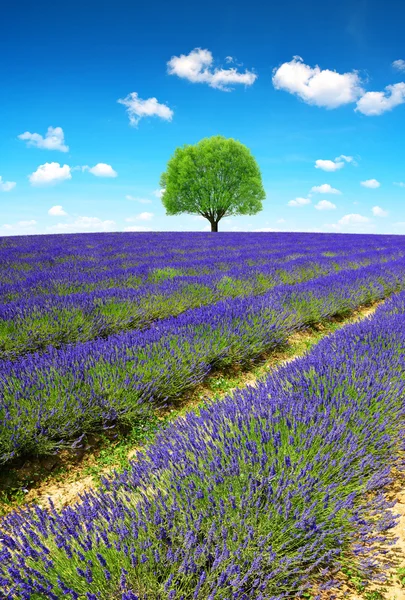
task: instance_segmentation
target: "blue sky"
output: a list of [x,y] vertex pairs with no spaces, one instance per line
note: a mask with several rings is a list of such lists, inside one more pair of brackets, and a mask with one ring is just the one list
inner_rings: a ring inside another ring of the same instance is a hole
[[159,177],[176,147],[218,134],[238,139],[249,147],[259,163],[267,196],[263,211],[256,216],[231,218],[219,225],[221,230],[343,231],[350,232],[405,233],[405,167],[403,138],[405,129],[405,48],[403,42],[404,7],[402,0],[343,0],[339,3],[295,1],[275,3],[207,0],[199,6],[188,2],[71,1],[15,0],[2,8],[0,114],[0,235],[85,231],[162,230],[203,230],[207,223],[192,216],[167,217],[158,195]]

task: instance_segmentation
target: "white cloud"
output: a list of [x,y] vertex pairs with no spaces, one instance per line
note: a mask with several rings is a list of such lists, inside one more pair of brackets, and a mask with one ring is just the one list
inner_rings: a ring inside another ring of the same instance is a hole
[[342,74],[327,69],[321,70],[319,66],[311,67],[305,64],[300,56],[294,56],[290,62],[283,63],[279,68],[273,70],[273,86],[277,89],[284,90],[292,94],[296,94],[306,103],[331,109],[350,103],[355,102],[364,92],[361,86],[361,81],[356,71]]
[[152,229],[142,226],[129,226],[124,229],[125,232],[147,232],[152,231]]
[[352,156],[342,155],[341,155],[337,157],[336,156],[335,161],[343,160],[347,162],[347,163],[351,163],[356,166],[358,165]]
[[18,136],[19,139],[27,141],[27,145],[36,147],[41,149],[54,150],[65,152],[69,151],[69,147],[65,145],[63,128],[59,127],[54,128],[49,126],[45,137],[37,133],[26,132]]
[[16,182],[7,181],[3,181],[2,178],[2,176],[0,176],[0,192],[8,192],[12,190],[16,185]]
[[323,184],[319,186],[314,186],[311,188],[311,192],[318,193],[327,194],[325,193],[336,194],[341,194],[342,192],[335,188],[331,187],[331,185],[329,184]]
[[116,171],[110,165],[103,163],[98,163],[93,167],[83,166],[81,171],[87,171],[94,175],[98,177],[105,177],[114,178],[118,175]]
[[333,172],[340,169],[344,166],[344,162],[337,162],[330,160],[325,160],[319,159],[315,161],[315,168],[318,168],[325,171],[332,172]]
[[361,223],[367,223],[369,222],[369,218],[361,215],[359,214],[348,214],[344,216],[338,221],[338,224],[343,226],[348,225],[355,225]]
[[396,185],[400,187],[405,187],[405,183],[403,182],[394,182],[394,185]]
[[374,206],[372,209],[372,212],[374,216],[380,217],[384,217],[388,216],[388,211],[383,210],[382,208],[378,206]]
[[128,222],[132,222],[136,221],[141,220],[145,221],[150,220],[153,218],[154,214],[149,212],[143,212],[133,217],[129,217],[125,219],[127,223]]
[[392,66],[393,68],[398,70],[401,71],[405,71],[405,60],[401,59],[399,59],[394,61],[393,60]]
[[23,227],[31,227],[36,225],[37,223],[37,221],[35,220],[23,220],[18,222],[18,226]]
[[51,216],[67,216],[68,214],[63,208],[61,205],[55,205],[48,210],[48,214]]
[[26,235],[30,234],[35,233],[35,227],[37,224],[37,220],[31,219],[33,220],[22,220],[17,223],[13,224],[6,223],[0,226],[1,235]]
[[95,231],[100,232],[113,230],[115,223],[113,220],[102,220],[96,217],[78,216],[73,222],[67,223],[58,223],[57,225],[46,228],[50,232],[67,232],[71,233],[80,232],[88,232]]
[[381,184],[375,179],[369,179],[371,180],[366,180],[361,182],[361,185],[364,187],[374,189],[380,187]]
[[336,205],[331,202],[327,200],[320,200],[314,207],[315,209],[320,210],[332,210],[336,209]]
[[[173,56],[167,63],[169,74],[178,76],[194,83],[205,83],[214,88],[224,91],[232,91],[231,84],[243,84],[247,86],[252,85],[258,76],[251,71],[247,70],[242,74],[234,67],[228,69],[218,68],[212,69],[213,63],[213,57],[211,52],[206,49],[196,48],[187,55]],[[226,62],[232,62],[232,57],[227,57]]]
[[75,225],[81,228],[91,229],[95,229],[102,228],[102,230],[106,230],[111,228],[116,223],[112,220],[107,220],[103,221],[96,217],[79,216],[75,221]]
[[162,198],[163,195],[165,191],[165,189],[157,189],[152,192],[154,196],[156,196],[158,198]]
[[298,207],[310,204],[311,202],[311,200],[307,198],[298,197],[294,200],[290,200],[287,204],[289,205],[287,206]]
[[132,92],[122,99],[119,99],[118,102],[126,107],[131,126],[137,126],[141,119],[147,117],[156,116],[168,121],[171,121],[174,113],[167,105],[159,103],[156,98],[152,97],[148,99],[144,100],[139,97],[137,92]]
[[367,116],[378,116],[405,102],[405,83],[402,82],[386,86],[384,92],[367,92],[358,100],[355,111],[358,111]]
[[283,218],[281,218],[276,221],[279,225],[280,224],[285,223],[287,221]]
[[280,229],[266,228],[260,228],[258,229],[254,229],[253,232],[278,232],[282,231]]
[[134,201],[144,204],[148,204],[152,203],[152,200],[142,198],[134,197],[130,195],[126,195],[125,197],[127,200]]
[[315,161],[315,167],[328,172],[333,172],[340,169],[344,167],[345,162],[350,163],[356,164],[354,161],[353,157],[344,155],[340,155],[333,160],[325,160],[319,159]]
[[62,166],[56,162],[46,163],[38,167],[38,169],[29,176],[29,180],[31,185],[36,186],[47,185],[57,183],[66,180],[71,179],[71,168],[66,164]]
[[[380,115],[405,102],[405,83],[402,82],[386,86],[383,92],[366,92],[362,87],[362,82],[357,71],[341,74],[327,69],[321,70],[319,66],[311,67],[305,64],[300,56],[294,56],[290,62],[283,63],[280,67],[273,70],[273,84],[276,89],[280,89],[299,96],[306,103],[331,109],[347,104],[356,102],[355,110],[367,116],[375,116]],[[393,66],[400,70],[405,70],[405,60],[394,61]]]

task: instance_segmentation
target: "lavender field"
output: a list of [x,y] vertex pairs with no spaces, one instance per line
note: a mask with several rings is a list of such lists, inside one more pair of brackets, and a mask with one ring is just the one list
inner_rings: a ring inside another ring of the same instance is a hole
[[3,470],[27,457],[43,456],[82,445],[90,433],[130,428],[204,381],[212,371],[242,364],[286,345],[291,334],[386,299],[373,316],[325,338],[304,357],[287,364],[254,388],[247,388],[173,422],[125,472],[105,481],[102,490],[89,492],[82,503],[59,512],[38,507],[12,513],[0,524],[0,599],[183,600],[315,598],[336,586],[335,576],[349,559],[363,579],[371,578],[378,561],[373,545],[394,522],[382,492],[401,449],[405,390],[405,237],[398,236],[272,233],[199,234],[195,233],[106,233],[0,238],[0,463]]

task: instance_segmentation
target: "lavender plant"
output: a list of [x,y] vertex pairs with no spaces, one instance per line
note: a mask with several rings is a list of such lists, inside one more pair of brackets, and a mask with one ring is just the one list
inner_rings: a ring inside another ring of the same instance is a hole
[[254,388],[248,388],[174,422],[126,471],[104,482],[104,490],[88,492],[81,503],[61,510],[25,509],[4,519],[1,525],[0,598],[100,600],[276,599],[300,597],[306,590],[316,588],[319,593],[334,588],[336,572],[348,561],[366,578],[371,577],[379,561],[377,547],[395,521],[382,492],[403,442],[401,432],[403,426],[405,385],[405,293],[400,293],[377,310],[372,318],[346,327],[321,341],[308,355],[285,366]]
[[47,454],[71,444],[77,444],[80,437],[96,429],[120,425],[129,425],[155,408],[157,404],[175,399],[187,389],[202,381],[212,368],[245,361],[269,349],[281,346],[292,332],[337,314],[342,314],[403,287],[405,280],[405,269],[402,261],[395,261],[383,267],[371,265],[360,270],[339,273],[294,286],[294,292],[286,285],[256,297],[236,298],[195,309],[159,322],[146,331],[132,331],[88,342],[68,345],[60,349],[50,347],[45,353],[23,356],[16,361],[0,361],[0,391],[2,399],[0,406],[0,462],[4,463],[24,454]]

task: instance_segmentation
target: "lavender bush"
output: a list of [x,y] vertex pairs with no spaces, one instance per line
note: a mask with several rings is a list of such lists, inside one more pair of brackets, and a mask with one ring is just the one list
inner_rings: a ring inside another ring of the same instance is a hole
[[[81,342],[135,328],[143,329],[151,323],[202,305],[211,305],[226,298],[256,296],[285,283],[292,285],[345,270],[360,269],[365,266],[390,262],[403,257],[399,247],[357,249],[349,255],[343,248],[333,252],[319,252],[317,245],[292,254],[288,243],[283,252],[274,248],[274,242],[270,236],[263,239],[270,245],[251,251],[252,240],[242,236],[247,243],[244,255],[230,246],[227,255],[221,258],[217,248],[207,249],[207,253],[197,259],[193,251],[179,262],[177,253],[172,263],[170,256],[165,256],[165,262],[153,263],[154,253],[146,243],[143,249],[147,263],[132,268],[131,261],[123,262],[124,252],[116,254],[111,251],[105,261],[96,255],[84,265],[83,256],[70,256],[71,262],[59,262],[56,266],[43,261],[32,263],[9,261],[5,252],[4,264],[9,266],[4,275],[14,283],[0,285],[0,297],[4,298],[0,306],[0,358],[14,358],[22,354],[45,349],[50,345],[59,347],[67,343]],[[85,240],[93,239],[88,236],[80,236]]]
[[2,525],[0,559],[0,598],[34,599],[119,600],[259,599],[274,600],[297,597],[314,585],[318,592],[335,587],[334,574],[347,562],[366,578],[371,576],[379,557],[373,550],[394,521],[381,491],[389,479],[389,469],[402,445],[405,385],[405,293],[400,293],[377,310],[373,317],[346,327],[321,341],[308,355],[285,366],[256,387],[246,389],[174,422],[131,466],[129,470],[104,483],[104,490],[87,493],[80,504],[58,511],[38,508],[23,510],[4,519]]
[[4,356],[0,363],[0,465],[25,455],[51,453],[79,443],[84,434],[107,427],[129,425],[146,416],[159,404],[170,401],[201,381],[213,368],[251,359],[266,350],[282,345],[292,332],[335,315],[343,315],[360,306],[404,288],[405,278],[404,240],[399,236],[367,236],[284,234],[221,234],[217,236],[160,234],[87,234],[0,239],[0,256],[7,267],[1,272],[0,341]]
[[27,355],[16,360],[0,362],[0,391],[2,398],[0,406],[0,462],[4,463],[22,454],[46,454],[72,443],[83,434],[98,428],[121,424],[130,424],[153,409],[159,403],[173,399],[202,380],[213,367],[244,361],[283,344],[292,332],[333,315],[342,314],[403,287],[405,280],[405,263],[399,259],[382,267],[373,265],[359,270],[339,273],[294,286],[293,292],[289,286],[280,287],[260,296],[234,299],[188,311],[177,317],[162,320],[145,332],[133,331],[57,349],[51,347],[45,353]]

